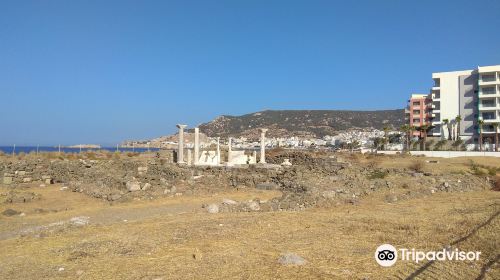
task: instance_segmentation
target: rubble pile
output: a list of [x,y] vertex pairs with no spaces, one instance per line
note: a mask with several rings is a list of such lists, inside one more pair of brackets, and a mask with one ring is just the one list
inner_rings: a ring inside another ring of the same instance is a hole
[[[361,198],[376,192],[387,191],[386,201],[390,203],[440,192],[458,192],[479,190],[490,188],[491,184],[485,177],[475,176],[468,173],[436,174],[429,172],[416,172],[406,168],[380,168],[349,160],[341,162],[331,155],[304,151],[285,151],[271,152],[268,159],[271,164],[231,166],[191,166],[168,163],[159,158],[141,160],[132,158],[123,159],[77,160],[45,159],[10,161],[0,162],[0,174],[4,174],[0,183],[13,188],[26,185],[34,185],[44,186],[55,183],[64,184],[60,189],[84,193],[93,197],[110,201],[123,201],[135,198],[144,198],[151,199],[161,196],[174,196],[208,194],[231,188],[241,189],[250,188],[281,191],[282,196],[268,201],[255,200],[244,202],[228,202],[217,204],[217,211],[264,211],[301,210],[309,207],[334,205],[340,203],[358,204]],[[11,193],[2,197],[4,201],[28,201],[38,198],[25,194]],[[293,165],[278,165],[288,159]]]

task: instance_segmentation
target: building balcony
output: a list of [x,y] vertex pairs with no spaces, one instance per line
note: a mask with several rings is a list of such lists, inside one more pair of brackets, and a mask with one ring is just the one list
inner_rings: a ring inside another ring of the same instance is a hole
[[500,84],[500,80],[494,77],[492,78],[487,78],[479,79],[478,84],[481,86],[495,85]]
[[483,120],[485,124],[498,123],[500,122],[500,118],[493,118],[491,119],[483,119]]
[[483,129],[483,134],[491,134],[498,133],[498,131],[496,131],[493,129]]
[[479,110],[482,111],[491,111],[500,110],[500,104],[498,104],[486,105],[486,106],[481,104],[479,106]]
[[479,92],[479,93],[478,97],[481,98],[498,98],[500,97],[500,93],[494,93],[496,92],[490,93],[486,93],[486,94],[482,92]]

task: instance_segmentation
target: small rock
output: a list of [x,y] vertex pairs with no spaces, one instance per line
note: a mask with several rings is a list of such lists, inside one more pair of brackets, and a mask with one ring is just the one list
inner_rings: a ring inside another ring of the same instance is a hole
[[266,183],[260,183],[256,184],[256,188],[258,189],[265,190],[274,190],[279,189],[279,186],[276,184],[268,182],[264,182]]
[[298,255],[293,253],[286,253],[284,254],[283,254],[279,257],[278,262],[283,265],[302,265],[306,264],[307,261],[305,259]]
[[210,213],[214,214],[219,212],[219,208],[217,204],[209,204],[206,208],[207,212]]
[[46,187],[46,185],[44,184],[40,184],[39,187]]
[[254,211],[258,211],[260,210],[260,206],[258,202],[254,201],[248,201],[250,202],[246,203],[247,207],[251,210]]
[[121,194],[113,194],[109,196],[109,198],[111,201],[115,201],[120,199],[121,198]]
[[61,267],[57,270],[60,272],[64,271],[66,269],[63,267]]
[[193,259],[197,260],[201,260],[203,256],[203,255],[200,250],[196,248],[195,252],[192,255]]
[[3,180],[3,184],[9,185],[7,184],[12,184],[13,180],[13,178],[11,177],[4,177]]
[[336,194],[336,191],[330,190],[331,191],[326,191],[322,192],[322,197],[329,199],[331,199],[335,198]]
[[70,223],[71,223],[78,226],[88,225],[89,223],[89,217],[81,216],[77,217],[74,217],[70,219]]
[[26,177],[27,178],[23,178],[23,182],[26,183],[28,183],[32,181],[32,178]]
[[239,203],[233,200],[229,199],[224,198],[226,199],[223,199],[222,203],[228,205],[236,205]]
[[132,192],[141,190],[140,183],[136,181],[128,181],[126,184],[127,190],[130,192]]
[[149,183],[145,183],[143,187],[142,186],[142,190],[146,190],[150,188],[151,186],[151,184]]
[[68,187],[66,186],[64,186],[60,188],[60,191],[64,191],[68,190]]

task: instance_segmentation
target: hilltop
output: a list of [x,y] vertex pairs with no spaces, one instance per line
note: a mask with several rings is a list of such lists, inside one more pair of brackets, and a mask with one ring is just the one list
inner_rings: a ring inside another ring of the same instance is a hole
[[200,130],[210,137],[218,136],[225,137],[229,135],[234,136],[242,136],[250,138],[257,138],[259,134],[258,129],[263,127],[270,128],[268,132],[269,137],[289,137],[293,136],[308,137],[321,137],[327,135],[334,135],[342,131],[354,129],[382,129],[386,126],[397,128],[404,123],[404,113],[403,109],[397,109],[395,110],[363,111],[333,110],[269,110],[237,116],[222,115],[211,121],[200,125]]

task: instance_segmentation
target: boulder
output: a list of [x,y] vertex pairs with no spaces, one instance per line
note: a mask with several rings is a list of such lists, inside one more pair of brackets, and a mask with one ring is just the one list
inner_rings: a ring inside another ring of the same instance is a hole
[[214,214],[219,212],[219,208],[217,204],[209,204],[206,208],[207,212],[210,213]]

